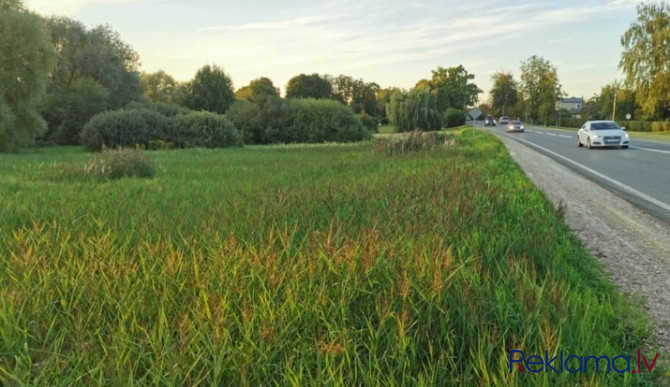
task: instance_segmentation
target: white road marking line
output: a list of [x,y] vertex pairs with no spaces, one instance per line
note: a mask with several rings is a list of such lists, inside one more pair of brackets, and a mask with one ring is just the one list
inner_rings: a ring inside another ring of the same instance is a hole
[[558,136],[556,134],[552,133],[543,133],[550,136]]
[[559,137],[564,138],[569,138],[567,139],[573,138],[573,137],[566,135],[558,135]]
[[670,151],[660,150],[648,148],[634,146],[630,146],[630,148],[638,149],[643,150],[654,152],[669,154],[670,154]]
[[530,144],[565,161],[591,173],[629,193],[632,194],[668,211],[670,211],[670,205],[667,204],[622,183],[598,172],[582,165],[568,158],[543,147],[526,140],[518,138],[518,141]]

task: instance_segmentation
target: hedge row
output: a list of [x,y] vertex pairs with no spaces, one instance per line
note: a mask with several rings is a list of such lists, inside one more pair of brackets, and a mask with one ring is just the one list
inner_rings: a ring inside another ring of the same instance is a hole
[[153,141],[160,140],[178,147],[219,147],[238,146],[242,145],[242,140],[239,132],[225,116],[208,112],[192,112],[169,116],[160,113],[156,110],[145,108],[127,108],[125,109],[101,113],[93,117],[85,126],[81,135],[82,144],[89,150],[100,150],[104,147],[110,148],[139,146],[148,147]]
[[[641,132],[657,132],[670,131],[670,121],[658,121],[654,122],[646,121],[627,121],[616,121],[622,126],[626,127],[627,130]],[[566,127],[579,128],[588,120],[577,118],[564,118],[561,122],[561,126]]]
[[358,116],[348,107],[336,101],[309,99],[284,100],[277,98],[265,98],[257,103],[237,101],[229,110],[225,116],[209,112],[195,112],[177,105],[142,102],[134,103],[121,110],[101,113],[93,117],[85,126],[81,135],[81,143],[90,150],[99,150],[103,148],[132,147],[140,146],[151,149],[174,147],[217,147],[238,146],[243,144],[349,142],[370,139],[372,131],[376,130],[377,122],[370,116]]
[[[283,99],[276,97],[262,99],[257,103],[238,100],[230,108],[226,115],[240,131],[246,144],[303,143],[338,142],[351,142],[371,139],[371,130],[377,126],[376,122],[365,117],[360,118],[348,107],[334,100],[318,99]],[[362,121],[369,125],[369,130],[364,127]]]

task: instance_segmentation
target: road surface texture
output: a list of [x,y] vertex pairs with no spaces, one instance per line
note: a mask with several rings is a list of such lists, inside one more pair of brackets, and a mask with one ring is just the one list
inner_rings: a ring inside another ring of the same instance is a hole
[[557,207],[563,208],[565,221],[578,236],[590,252],[600,260],[615,285],[633,298],[634,302],[646,303],[648,313],[654,325],[653,331],[662,350],[670,353],[670,226],[662,221],[552,159],[516,141],[509,136],[492,130],[503,141],[512,156],[530,178]]

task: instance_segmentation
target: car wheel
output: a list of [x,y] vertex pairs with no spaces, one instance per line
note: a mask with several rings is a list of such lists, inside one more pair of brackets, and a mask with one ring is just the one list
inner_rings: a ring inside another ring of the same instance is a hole
[[587,141],[586,147],[589,149],[592,149],[590,138],[588,138]]
[[580,140],[579,136],[577,136],[578,147],[583,147],[583,145]]
[[624,149],[628,149],[630,147],[627,145],[625,145],[620,148]]

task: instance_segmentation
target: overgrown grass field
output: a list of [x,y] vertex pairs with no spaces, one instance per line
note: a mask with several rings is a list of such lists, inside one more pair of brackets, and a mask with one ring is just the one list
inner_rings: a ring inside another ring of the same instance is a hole
[[292,146],[262,146],[220,150],[149,151],[159,172],[151,179],[128,178],[105,181],[77,178],[62,172],[83,167],[92,156],[75,148],[56,148],[0,158],[0,384],[9,385],[354,385],[631,385],[654,384],[662,374],[600,373],[509,373],[509,350],[518,349],[530,354],[620,355],[634,356],[648,339],[643,316],[629,306],[604,278],[596,261],[586,252],[545,197],[534,187],[491,134],[468,130],[450,135],[447,144],[429,151],[392,155],[373,151],[373,144]]

